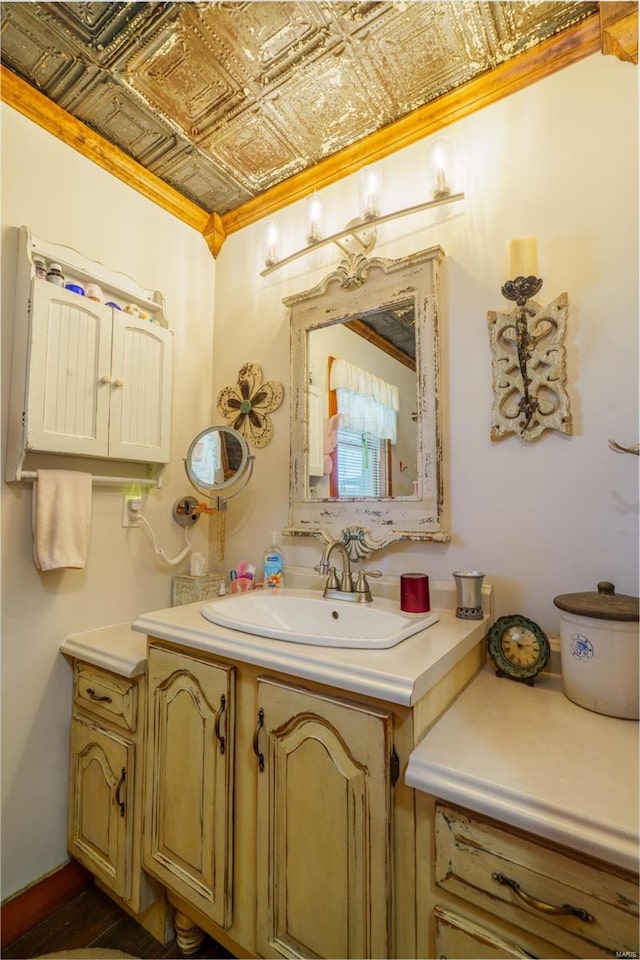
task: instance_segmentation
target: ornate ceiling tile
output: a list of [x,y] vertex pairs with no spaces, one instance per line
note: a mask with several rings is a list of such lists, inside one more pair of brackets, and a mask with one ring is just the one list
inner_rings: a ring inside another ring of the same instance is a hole
[[273,109],[282,128],[288,131],[292,143],[305,159],[307,165],[329,155],[345,145],[381,126],[388,119],[388,115],[380,115],[365,84],[361,81],[358,67],[350,56],[344,53],[340,55],[307,64],[280,90],[273,102]]
[[232,209],[250,199],[253,193],[226,174],[219,163],[208,157],[201,151],[189,146],[164,158],[154,169],[155,174],[207,210]]
[[221,164],[254,194],[258,193],[305,167],[307,162],[278,129],[267,111],[259,110],[231,119],[212,136],[207,143],[200,145],[215,161]]
[[476,77],[598,11],[597,0],[520,0],[513,2],[463,0],[361,0],[268,0],[176,2],[18,2],[2,3],[1,54],[3,65],[209,213],[225,214],[265,190]]
[[217,118],[221,123],[227,115],[236,113],[247,98],[241,84],[231,76],[225,67],[219,51],[188,23],[183,16],[173,30],[157,35],[144,51],[138,51],[128,60],[122,75],[123,82],[140,96],[150,108],[168,118],[186,136],[196,142],[208,131]]

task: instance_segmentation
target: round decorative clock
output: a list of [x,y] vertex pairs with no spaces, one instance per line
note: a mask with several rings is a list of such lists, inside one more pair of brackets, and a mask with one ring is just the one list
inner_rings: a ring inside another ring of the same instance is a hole
[[501,616],[491,627],[488,634],[488,652],[496,667],[496,675],[533,685],[534,679],[547,664],[550,656],[550,647],[548,638],[537,624],[522,615]]

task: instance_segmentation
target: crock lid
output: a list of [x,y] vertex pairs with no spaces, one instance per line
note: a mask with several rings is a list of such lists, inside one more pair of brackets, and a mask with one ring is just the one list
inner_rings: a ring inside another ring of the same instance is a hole
[[597,591],[559,595],[554,598],[554,604],[560,609],[577,615],[615,621],[639,621],[639,598],[625,595],[616,595],[614,585],[608,581],[598,582]]

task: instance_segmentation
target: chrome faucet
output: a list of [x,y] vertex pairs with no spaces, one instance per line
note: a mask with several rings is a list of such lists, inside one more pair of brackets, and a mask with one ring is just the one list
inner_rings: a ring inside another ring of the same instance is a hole
[[[372,597],[366,576],[380,577],[382,574],[378,571],[371,571],[367,573],[363,570],[359,571],[357,582],[354,587],[349,554],[343,542],[338,540],[325,545],[320,563],[315,568],[317,572],[328,575],[323,594],[324,598],[364,603],[372,602]],[[336,568],[330,564],[330,558],[335,549],[342,555],[343,569],[339,580]]]

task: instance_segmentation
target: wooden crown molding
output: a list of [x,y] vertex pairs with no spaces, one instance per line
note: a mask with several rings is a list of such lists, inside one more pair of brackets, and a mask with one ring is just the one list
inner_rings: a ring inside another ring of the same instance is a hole
[[[0,76],[0,94],[3,101],[202,234],[214,258],[218,255],[227,236],[357,171],[364,166],[381,159],[483,108],[600,50],[604,40],[601,31],[601,16],[596,13],[580,23],[417,110],[266,191],[262,194],[223,215],[208,212],[189,200],[2,65]],[[637,26],[637,3],[605,3],[601,7],[635,8]],[[627,11],[616,19],[619,32],[629,15]]]
[[638,64],[638,2],[600,2],[601,45],[603,54],[613,55],[624,61]]
[[179,219],[203,233],[209,221],[209,214],[150,172],[115,146],[2,65],[0,75],[0,94],[4,102],[65,143]]

